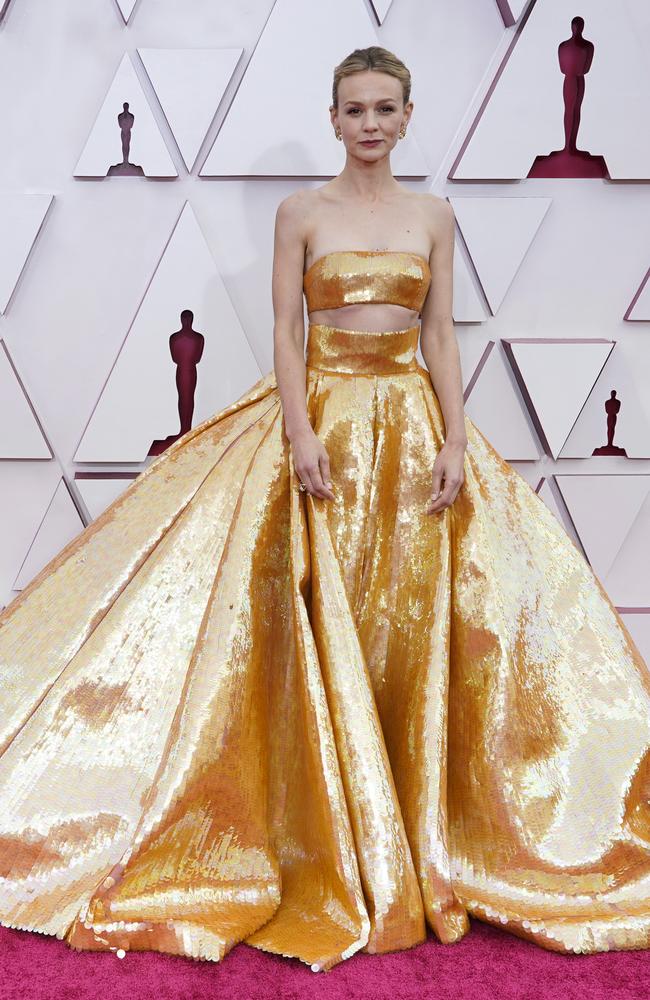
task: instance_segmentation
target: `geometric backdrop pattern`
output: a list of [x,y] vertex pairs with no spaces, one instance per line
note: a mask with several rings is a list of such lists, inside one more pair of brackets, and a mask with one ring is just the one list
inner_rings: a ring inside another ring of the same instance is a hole
[[243,51],[242,48],[182,50],[155,48],[139,49],[139,54],[182,156],[186,169],[191,170],[225,91]]
[[[612,430],[613,446],[622,448],[627,458],[650,459],[650,425],[641,394],[643,385],[625,353],[625,345],[618,345],[611,352],[580,411],[579,415],[559,453],[561,458],[588,458],[594,454],[594,444],[606,445],[608,434],[608,410],[612,402],[613,392],[617,403],[621,401],[620,407],[616,404],[616,422]],[[594,438],[593,428],[600,429],[600,442]]]
[[137,0],[116,0],[117,5],[126,25],[128,22],[135,7]]
[[11,298],[17,288],[18,283],[53,201],[50,194],[20,193],[0,191],[0,232],[2,236],[0,243],[0,314],[5,313]]
[[505,26],[511,26],[515,24],[521,16],[526,7],[531,3],[531,0],[497,0],[497,4],[502,15]]
[[[271,264],[274,214],[279,201],[295,188],[316,186],[344,165],[329,122],[332,67],[355,47],[380,42],[404,59],[413,73],[414,119],[391,165],[404,186],[449,198],[457,218],[453,312],[460,350],[466,411],[497,449],[521,471],[583,550],[624,617],[646,658],[650,658],[650,573],[642,555],[650,550],[650,214],[650,133],[647,124],[650,15],[642,0],[626,0],[614,9],[604,0],[585,0],[576,15],[559,0],[458,0],[451,13],[446,0],[274,0],[252,0],[243,8],[195,0],[191,6],[117,0],[85,10],[82,32],[75,0],[49,5],[0,2],[0,105],[7,151],[0,168],[0,606],[8,603],[57,550],[101,512],[173,437],[232,400],[272,366]],[[568,82],[578,67],[586,84],[579,108]],[[194,395],[186,389],[188,372],[197,379]],[[462,59],[448,56],[461,38]],[[30,52],[30,73],[24,74],[23,52]],[[444,93],[435,73],[445,66]],[[592,44],[591,65],[579,61]]]
[[465,409],[469,417],[479,425],[481,430],[503,456],[510,460],[525,461],[537,461],[543,456],[543,447],[535,430],[530,412],[526,408],[521,392],[517,385],[502,342],[498,344],[492,342],[482,356],[480,364],[472,374],[466,396]]
[[103,177],[107,175],[169,177],[177,176],[175,167],[129,55],[125,53],[120,62],[74,170],[75,177]]
[[650,267],[645,274],[644,278],[635,295],[624,317],[626,320],[646,322],[650,322]]
[[371,0],[372,5],[374,12],[379,24],[382,24],[391,6],[392,0]]
[[476,272],[492,314],[496,315],[537,232],[551,204],[551,198],[520,198],[506,197],[470,198],[450,197],[458,227],[475,267]]
[[623,606],[638,606],[644,604],[648,570],[647,554],[650,550],[650,475],[608,475],[560,475],[556,478],[586,556],[616,604]]
[[14,590],[19,591],[60,551],[67,542],[82,530],[84,525],[64,480],[60,479],[53,494],[48,503],[13,585]]
[[[345,53],[357,47],[378,44],[377,25],[364,0],[329,0],[328,4],[310,0],[276,0],[235,95],[234,101],[200,172],[202,177],[235,175],[300,176],[332,176],[342,168],[345,154],[341,143],[332,143],[332,131],[327,112],[333,67]],[[427,176],[431,171],[417,139],[417,126],[414,122],[394,152],[393,170],[402,176]],[[288,43],[290,47],[291,72],[279,72],[279,63],[283,58]],[[298,39],[316,39],[318,43],[299,44]]]
[[508,338],[502,341],[520,385],[545,452],[556,459],[613,347],[610,342],[600,339]]
[[0,459],[52,459],[52,452],[31,406],[29,398],[13,364],[6,344],[0,340]]
[[[624,0],[614,8],[609,0],[584,0],[576,11],[570,9],[564,0],[538,0],[528,6],[516,36],[494,78],[493,87],[477,115],[451,173],[455,180],[527,178],[536,157],[562,149],[566,138],[567,114],[579,119],[579,149],[604,159],[605,174],[613,180],[646,180],[650,174],[650,131],[647,127],[648,96],[650,92],[650,65],[647,54],[648,9],[642,0]],[[578,74],[583,78],[584,96],[575,101],[575,80]],[[591,63],[582,60],[590,42],[595,46]],[[572,24],[574,14],[581,15],[582,26]],[[568,176],[596,176],[591,172],[572,173]],[[581,160],[583,169],[592,164],[583,156]]]
[[[200,374],[194,396],[193,423],[199,423],[240,395],[262,375],[190,204],[186,203],[170,237],[88,423],[74,457],[76,462],[144,462],[154,439],[179,430],[177,383],[170,370],[170,350],[164,351],[159,348],[182,332],[173,333],[185,307],[193,310],[192,332],[205,343],[197,367]],[[147,379],[147,404],[143,406],[141,387],[143,371]]]

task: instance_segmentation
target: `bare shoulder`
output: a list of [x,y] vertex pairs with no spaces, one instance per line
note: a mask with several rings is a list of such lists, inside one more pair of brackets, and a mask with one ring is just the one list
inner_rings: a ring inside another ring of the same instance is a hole
[[428,223],[429,232],[434,248],[437,244],[453,241],[455,229],[455,217],[452,205],[447,198],[441,197],[428,192],[421,192],[416,195],[420,200],[421,209]]
[[279,202],[277,209],[277,214],[278,220],[285,223],[294,224],[306,219],[313,206],[314,201],[313,196],[313,192],[308,189],[298,189],[287,196]]
[[454,221],[454,213],[451,204],[447,198],[439,196],[429,192],[420,192],[417,196],[421,199],[422,207],[426,212],[429,219],[434,225],[447,226]]

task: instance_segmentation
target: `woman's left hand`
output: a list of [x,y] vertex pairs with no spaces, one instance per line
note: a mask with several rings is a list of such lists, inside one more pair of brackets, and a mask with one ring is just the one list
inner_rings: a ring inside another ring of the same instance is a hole
[[[425,513],[430,514],[450,506],[455,499],[464,481],[464,458],[466,445],[461,443],[446,442],[441,448],[434,462],[432,480],[432,497],[426,508]],[[440,489],[442,480],[444,480],[444,488]]]

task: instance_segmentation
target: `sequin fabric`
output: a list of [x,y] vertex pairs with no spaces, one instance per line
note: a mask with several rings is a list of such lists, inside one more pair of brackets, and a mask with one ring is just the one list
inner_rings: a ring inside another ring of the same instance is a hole
[[[410,948],[432,934],[451,943],[469,932],[469,914],[548,949],[571,954],[648,947],[650,940],[650,689],[648,669],[597,577],[544,503],[466,416],[465,481],[451,508],[427,516],[433,461],[444,441],[444,420],[428,373],[414,358],[418,328],[369,334],[313,324],[308,330],[306,395],[309,420],[329,452],[335,500],[300,493],[273,370],[235,401],[187,433],[155,460],[97,519],[66,546],[0,615],[0,921],[6,926],[52,934],[81,950],[146,949],[218,961],[239,941],[327,970],[360,950],[373,953]],[[359,256],[354,286],[375,280]],[[404,259],[386,256],[399,285]]]
[[315,260],[304,275],[303,284],[308,313],[359,303],[387,303],[396,304],[420,312],[424,303],[431,281],[431,273],[427,259],[413,253],[393,251],[357,251],[332,251]]

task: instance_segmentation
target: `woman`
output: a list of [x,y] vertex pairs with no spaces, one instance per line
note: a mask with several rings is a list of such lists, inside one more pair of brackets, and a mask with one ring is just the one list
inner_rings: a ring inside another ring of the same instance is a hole
[[[434,374],[436,393],[442,405],[447,433],[433,466],[432,500],[425,512],[440,511],[451,504],[463,482],[463,459],[467,440],[464,422],[460,363],[451,314],[454,219],[450,204],[444,198],[407,192],[392,176],[388,154],[400,138],[404,138],[414,103],[408,99],[411,74],[399,60],[377,47],[351,56],[335,72],[331,118],[336,137],[346,145],[346,165],[338,177],[314,191],[299,191],[282,201],[277,214],[273,282],[275,325],[274,367],[282,400],[286,427],[295,458],[295,470],[311,495],[332,500],[334,494],[322,478],[331,475],[327,451],[313,429],[306,413],[303,304],[303,267],[306,262],[309,271],[330,248],[367,246],[380,253],[391,247],[403,247],[430,264],[431,282],[437,293],[427,297],[422,311],[420,345],[429,370]],[[344,326],[360,331],[414,326],[419,312],[399,304],[367,304],[363,290],[354,294],[355,303],[310,312],[310,323]]]
[[[650,687],[647,668],[596,576],[543,502],[463,414],[459,360],[451,322],[453,218],[443,199],[404,191],[390,173],[389,156],[413,113],[408,70],[387,50],[375,47],[353,52],[335,71],[331,119],[348,155],[341,175],[314,191],[294,193],[278,209],[273,280],[275,367],[240,399],[187,433],[151,464],[103,514],[65,548],[0,616],[0,675],[3,693],[0,745],[0,922],[56,935],[78,949],[152,949],[219,961],[239,941],[327,969],[359,950],[378,952],[410,948],[432,933],[447,944],[467,934],[470,914],[554,951],[579,952],[648,947],[650,933]],[[303,354],[302,290],[310,313],[306,365]],[[430,374],[415,359],[418,335]]]

